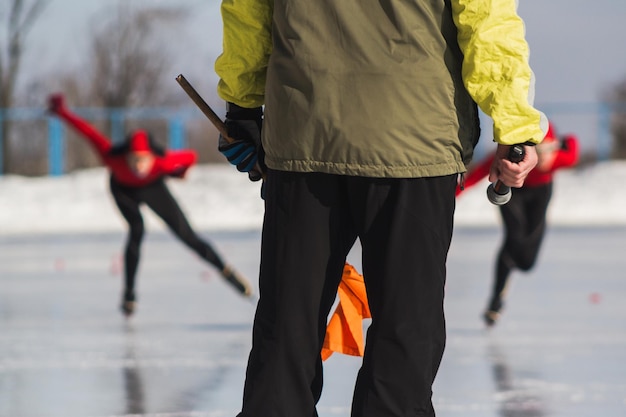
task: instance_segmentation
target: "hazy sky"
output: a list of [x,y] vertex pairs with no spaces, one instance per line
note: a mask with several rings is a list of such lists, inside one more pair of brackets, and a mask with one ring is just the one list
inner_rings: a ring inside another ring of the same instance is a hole
[[[29,34],[25,51],[22,82],[26,82],[30,76],[44,76],[66,66],[75,66],[85,61],[84,54],[88,47],[93,25],[99,20],[104,13],[113,13],[118,0],[51,0],[35,26]],[[222,31],[218,0],[124,0],[124,2],[136,6],[171,5],[189,10],[189,17],[183,30],[174,37],[167,38],[168,44],[163,46],[177,50],[175,58],[174,72],[191,73],[208,78],[213,78],[213,85],[218,81],[213,70],[213,62],[220,52]]]
[[596,101],[601,91],[617,81],[626,78],[626,55],[623,48],[626,43],[626,33],[623,29],[623,23],[626,18],[626,0],[519,0],[519,12],[526,24],[527,37],[531,50],[531,62],[537,78],[537,102],[556,101]]
[[[526,24],[527,38],[531,51],[531,64],[536,76],[536,103],[540,106],[546,103],[562,102],[571,103],[590,103],[598,101],[605,90],[626,77],[626,31],[622,28],[626,15],[626,0],[519,0],[519,12]],[[53,0],[29,36],[23,71],[36,75],[42,71],[51,71],[66,64],[79,63],[85,50],[90,26],[100,14],[112,9],[106,7],[117,3],[112,0]],[[176,58],[179,67],[176,71],[202,78],[213,94],[217,79],[214,73],[213,64],[221,49],[221,20],[219,12],[219,0],[131,0],[136,5],[154,5],[173,4],[190,8],[191,17],[185,31],[171,40],[180,53]],[[583,136],[595,134],[595,121],[571,113],[569,118],[559,116],[563,130],[580,132]]]

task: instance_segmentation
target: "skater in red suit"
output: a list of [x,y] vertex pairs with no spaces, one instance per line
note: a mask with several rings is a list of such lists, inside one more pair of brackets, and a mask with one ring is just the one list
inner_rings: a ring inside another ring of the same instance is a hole
[[[493,326],[498,319],[503,307],[510,275],[513,270],[530,271],[535,264],[546,229],[546,216],[553,189],[553,175],[556,170],[573,166],[578,162],[579,152],[578,140],[572,133],[559,139],[551,123],[544,140],[536,147],[539,160],[535,168],[530,172],[521,188],[514,188],[509,202],[499,207],[505,231],[505,237],[496,259],[494,280],[491,295],[483,319],[488,326]],[[477,183],[488,175],[494,156],[493,154],[468,172],[464,185],[465,189]],[[462,188],[457,188],[457,195],[462,192]]]
[[168,176],[183,178],[189,168],[196,160],[196,154],[193,150],[166,151],[156,144],[149,133],[143,130],[137,130],[130,133],[123,143],[112,144],[110,140],[66,107],[63,96],[57,94],[49,97],[48,109],[88,140],[110,172],[110,191],[122,215],[128,224],[129,231],[124,255],[125,277],[121,309],[124,314],[129,316],[134,312],[136,305],[136,276],[140,255],[140,248],[144,232],[144,225],[139,206],[144,203],[159,216],[176,236],[201,257],[219,270],[225,279],[244,296],[249,297],[252,293],[250,284],[228,265],[221,258],[211,245],[202,239],[195,233],[163,180]]

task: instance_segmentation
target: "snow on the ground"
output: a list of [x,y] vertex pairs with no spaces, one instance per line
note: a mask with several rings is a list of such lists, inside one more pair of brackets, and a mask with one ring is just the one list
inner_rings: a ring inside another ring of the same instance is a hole
[[[0,235],[125,231],[125,224],[118,211],[108,190],[108,174],[104,168],[94,168],[56,177],[42,177],[32,178],[11,175],[0,177]],[[260,197],[260,183],[253,183],[227,163],[194,166],[184,180],[172,179],[167,183],[193,226],[200,230],[235,230],[260,228],[263,216],[263,203]],[[626,181],[626,161],[610,161],[579,168],[559,171],[556,175],[553,199],[548,212],[550,225],[626,225],[626,194],[621,190]],[[497,208],[488,202],[485,191],[488,184],[486,180],[465,191],[457,200],[456,224],[460,226],[482,226],[497,225],[500,221]],[[153,230],[165,229],[162,223],[149,209],[144,208],[146,227]]]

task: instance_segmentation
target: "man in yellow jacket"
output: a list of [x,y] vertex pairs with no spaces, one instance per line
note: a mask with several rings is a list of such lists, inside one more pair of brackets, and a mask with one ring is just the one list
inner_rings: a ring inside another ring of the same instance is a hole
[[[233,143],[221,138],[219,148],[229,161],[255,181],[261,178],[258,170],[265,170],[264,193],[266,208],[263,229],[258,302],[240,417],[316,417],[316,405],[322,393],[322,348],[327,322],[337,291],[347,254],[358,237],[362,247],[362,266],[371,316],[362,367],[356,380],[351,417],[433,416],[432,387],[444,350],[445,324],[443,307],[446,260],[452,233],[457,176],[465,172],[479,135],[478,106],[493,119],[498,152],[489,178],[519,188],[538,158],[532,145],[541,142],[547,129],[547,119],[532,106],[534,81],[522,22],[516,11],[516,0],[441,0],[404,2],[396,0],[221,0],[225,48],[216,63],[219,94],[228,104],[226,125]],[[526,143],[526,157],[517,165],[506,159],[509,146]]]

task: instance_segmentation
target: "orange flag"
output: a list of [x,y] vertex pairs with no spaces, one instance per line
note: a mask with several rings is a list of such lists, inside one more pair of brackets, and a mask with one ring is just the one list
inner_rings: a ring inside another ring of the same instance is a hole
[[364,339],[362,322],[364,318],[371,318],[363,277],[352,265],[345,263],[343,274],[338,290],[339,302],[328,324],[321,354],[324,361],[335,352],[356,356],[364,356]]

